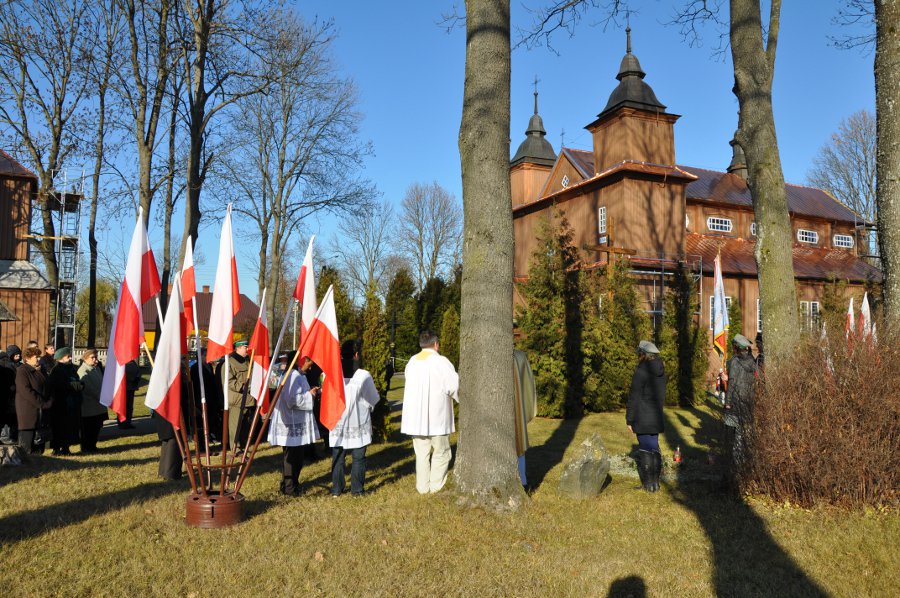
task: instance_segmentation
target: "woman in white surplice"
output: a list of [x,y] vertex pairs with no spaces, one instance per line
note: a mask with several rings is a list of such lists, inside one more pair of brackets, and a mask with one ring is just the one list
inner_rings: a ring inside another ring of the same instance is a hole
[[330,444],[332,448],[332,495],[337,497],[345,490],[345,465],[346,453],[350,452],[352,460],[351,471],[351,493],[355,496],[363,495],[366,469],[366,447],[372,442],[372,427],[371,412],[380,400],[373,378],[369,372],[358,367],[360,360],[360,343],[356,341],[347,341],[342,346],[341,351],[346,403],[345,410],[329,436]]
[[[314,400],[320,393],[319,387],[310,388],[305,375],[294,369],[291,370],[271,417],[268,440],[271,445],[283,447],[283,475],[280,487],[281,492],[286,495],[296,496],[300,494],[299,476],[303,461],[303,446],[315,443],[319,438],[318,426],[313,412]],[[313,362],[305,358],[301,371],[305,372]]]

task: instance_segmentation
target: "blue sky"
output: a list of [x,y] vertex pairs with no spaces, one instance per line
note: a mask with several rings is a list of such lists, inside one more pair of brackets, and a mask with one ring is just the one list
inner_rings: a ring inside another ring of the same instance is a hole
[[[463,29],[447,32],[438,22],[453,6],[452,1],[338,2],[331,0],[298,1],[295,8],[306,18],[333,19],[339,35],[333,47],[338,67],[356,82],[359,91],[363,138],[372,142],[375,154],[366,163],[365,175],[373,181],[384,198],[398,204],[410,183],[437,181],[462,200],[457,138],[462,104],[465,53]],[[832,48],[828,36],[842,33],[832,22],[840,4],[837,0],[784,3],[773,96],[779,145],[786,181],[802,184],[815,154],[843,118],[863,108],[874,111],[873,53]],[[676,3],[647,0],[636,4],[641,11],[631,16],[633,49],[647,75],[646,79],[669,112],[682,115],[675,128],[677,161],[684,165],[724,170],[731,158],[730,140],[736,127],[738,104],[731,91],[733,80],[729,53],[716,57],[712,55],[718,38],[714,29],[707,29],[703,47],[690,48],[675,26],[667,26]],[[617,82],[614,78],[626,47],[623,28],[590,26],[599,19],[587,17],[571,39],[564,31],[554,38],[555,54],[544,48],[514,50],[512,62],[511,153],[518,147],[533,109],[533,79],[539,77],[540,112],[553,147],[558,153],[563,129],[566,147],[590,149],[591,137],[584,127],[601,111]],[[221,216],[206,210],[198,251],[206,256],[206,263],[198,269],[198,284],[213,284],[218,241],[214,219]],[[241,288],[255,299],[255,243],[238,232],[237,242]],[[335,220],[325,217],[307,221],[303,234],[317,233],[323,245],[335,234]],[[519,2],[513,1],[513,24],[526,25],[530,18]],[[150,229],[153,248],[161,246],[161,232]],[[180,227],[182,206],[175,222]]]

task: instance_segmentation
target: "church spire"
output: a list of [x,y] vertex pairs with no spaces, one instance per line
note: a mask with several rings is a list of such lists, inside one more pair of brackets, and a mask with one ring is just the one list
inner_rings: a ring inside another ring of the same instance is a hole
[[656,112],[664,111],[665,107],[657,98],[651,87],[644,80],[646,74],[642,69],[638,58],[632,51],[631,29],[629,24],[626,28],[626,53],[621,62],[619,71],[615,78],[620,82],[609,98],[608,102],[601,115],[621,106],[628,106]]
[[551,144],[546,138],[546,131],[538,111],[538,90],[537,86],[539,79],[535,75],[534,84],[534,112],[529,121],[525,139],[520,145],[510,164],[513,165],[523,162],[551,165],[556,161],[556,155]]

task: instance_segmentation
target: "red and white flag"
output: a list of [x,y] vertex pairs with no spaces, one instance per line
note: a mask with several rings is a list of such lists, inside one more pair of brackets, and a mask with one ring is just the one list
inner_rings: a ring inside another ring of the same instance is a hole
[[181,411],[181,366],[184,334],[182,317],[184,306],[180,279],[176,276],[157,348],[155,363],[152,371],[144,404],[166,420],[176,429],[180,429]]
[[219,253],[210,315],[206,361],[211,362],[228,355],[233,349],[233,319],[240,309],[240,298],[235,256],[233,246],[231,216],[231,205],[229,204],[223,224],[220,240]]
[[193,258],[192,243],[188,240],[185,250],[181,273],[181,289],[184,307],[183,312],[187,326],[184,331],[185,335],[189,334],[195,330],[195,324],[193,316],[192,302],[196,296],[196,282]]
[[845,336],[849,341],[851,335],[854,331],[855,323],[854,311],[853,306],[853,297],[851,297],[846,317],[845,328]]
[[[317,305],[312,255],[314,236],[309,241],[308,247],[292,297],[301,304],[301,319],[300,326],[301,334],[298,343],[301,347],[315,317],[317,310]],[[300,355],[301,359],[306,355]]]
[[260,306],[259,315],[249,345],[249,349],[253,353],[250,393],[260,406],[263,413],[267,412],[269,407],[267,377],[267,373],[271,361],[269,353],[269,337],[266,308],[266,291],[264,290]]
[[305,343],[305,354],[322,369],[324,376],[322,387],[320,420],[323,425],[330,430],[334,428],[343,413],[346,401],[338,331],[333,296],[333,288],[329,287],[316,314]]
[[859,337],[864,340],[868,338],[871,334],[872,323],[871,312],[867,296],[867,292],[865,292],[861,305],[860,310],[859,330],[858,331]]
[[107,359],[99,401],[117,414],[119,421],[125,421],[126,414],[125,364],[139,357],[141,345],[144,341],[143,321],[141,306],[161,289],[158,272],[142,218],[142,210],[140,210],[132,237],[126,265],[126,271],[121,287],[109,339]]

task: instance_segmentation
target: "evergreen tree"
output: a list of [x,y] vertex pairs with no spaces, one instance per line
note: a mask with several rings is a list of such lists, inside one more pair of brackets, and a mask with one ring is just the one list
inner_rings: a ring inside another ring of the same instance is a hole
[[371,373],[377,390],[382,399],[376,406],[372,414],[373,434],[373,439],[378,442],[386,440],[392,431],[390,420],[390,410],[387,400],[387,388],[386,369],[390,355],[388,332],[381,303],[374,289],[370,287],[366,294],[366,301],[363,313],[363,327],[361,359],[363,368]]
[[451,303],[444,313],[442,320],[442,326],[440,334],[440,350],[441,354],[448,358],[458,371],[459,365],[459,339],[460,321],[459,314],[455,306]]
[[327,265],[323,265],[318,273],[316,288],[317,299],[321,299],[325,294],[329,286],[333,286],[333,294],[338,330],[340,338],[359,338],[359,316],[351,301],[347,292],[347,288],[341,276],[340,271]]
[[590,277],[586,284],[590,307],[586,309],[585,344],[586,405],[589,410],[598,411],[621,408],[627,400],[631,381],[637,361],[637,346],[641,339],[651,339],[651,325],[629,273],[630,263],[625,259],[618,259],[605,268],[605,274],[601,279],[597,273],[586,273]]
[[742,312],[739,299],[736,296],[728,307],[728,312],[729,326],[727,338],[727,347],[728,357],[730,358],[732,352],[733,340],[737,334],[742,334],[743,327]]
[[520,347],[526,351],[535,376],[539,415],[550,417],[573,417],[581,414],[584,375],[581,348],[582,331],[581,312],[582,297],[578,254],[573,242],[572,230],[565,218],[555,213],[556,224],[549,217],[539,223],[537,247],[531,259],[528,280],[519,287],[525,304],[519,308],[517,319],[522,333]]
[[390,284],[385,303],[385,317],[387,322],[389,333],[393,332],[394,356],[404,360],[415,354],[419,351],[418,338],[417,304],[415,298],[415,287],[408,269],[404,266],[396,272]]
[[441,278],[437,277],[428,280],[418,297],[418,331],[431,330],[436,332],[441,329],[441,321],[445,307],[443,304],[443,297],[446,284]]
[[697,287],[688,271],[682,267],[676,270],[673,283],[667,291],[664,308],[663,322],[658,336],[658,342],[668,379],[666,398],[666,404],[687,407],[703,400],[706,390],[706,379],[709,351],[711,346],[706,328],[695,321],[695,315],[698,311],[699,303]]

